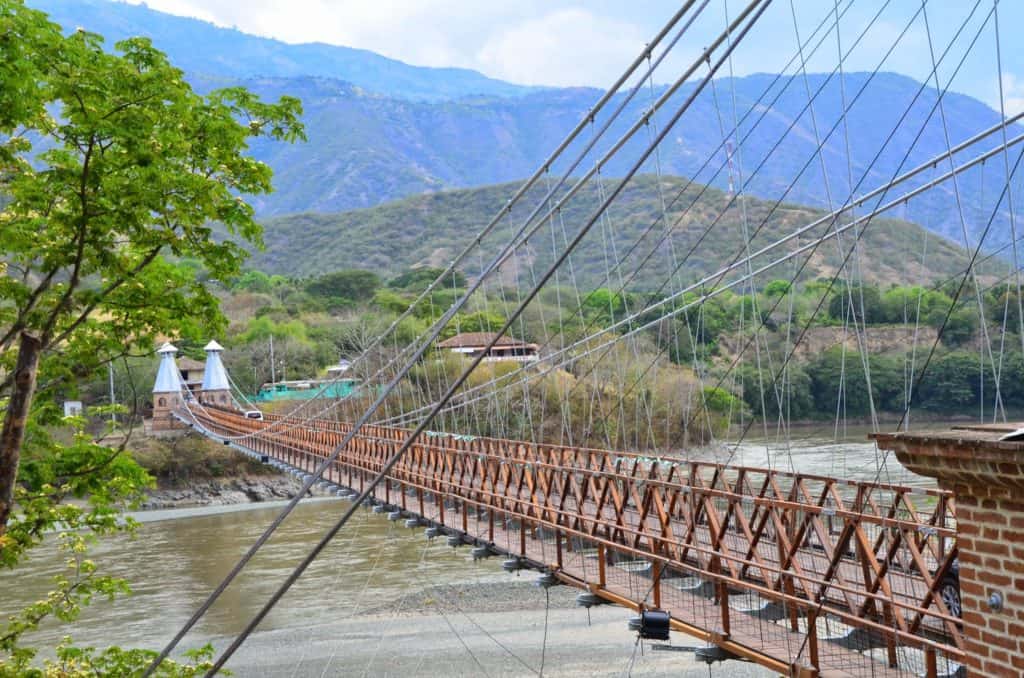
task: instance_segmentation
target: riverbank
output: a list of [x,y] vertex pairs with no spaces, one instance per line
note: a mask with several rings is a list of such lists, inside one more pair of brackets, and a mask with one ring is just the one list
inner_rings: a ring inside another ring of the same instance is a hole
[[[217,444],[193,432],[171,438],[140,438],[132,441],[132,455],[156,480],[156,488],[146,491],[147,497],[140,507],[144,510],[218,506],[286,500],[291,499],[301,490],[302,481],[241,454],[232,448]],[[327,496],[326,492],[314,488],[308,496]]]
[[[147,491],[147,498],[139,508],[147,510],[215,506],[249,503],[258,503],[291,499],[301,490],[302,481],[290,475],[280,474],[271,475],[250,475],[213,479],[195,482],[187,485],[162,488]],[[329,496],[326,492],[314,488],[307,492],[308,496]]]

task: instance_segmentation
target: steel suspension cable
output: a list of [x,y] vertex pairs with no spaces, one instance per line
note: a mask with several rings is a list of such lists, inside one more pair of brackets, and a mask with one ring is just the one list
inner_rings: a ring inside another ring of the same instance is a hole
[[[172,640],[153,661],[144,674],[144,678],[150,676],[181,640],[206,612],[290,513],[307,490],[337,458],[372,415],[405,375],[426,351],[430,344],[470,296],[484,282],[482,276],[459,301],[446,311],[436,326],[429,341],[424,342],[414,354],[412,358],[355,424],[343,440],[328,457],[321,462],[304,484],[302,492],[288,504],[222,581],[218,585],[208,598],[178,632]],[[249,634],[254,627],[295,579],[290,579],[286,585],[261,613],[250,628],[245,631],[236,644],[232,645],[222,660],[226,660]],[[748,30],[772,0],[752,0],[748,7],[737,19],[737,26],[759,8],[755,15],[755,19],[747,26]],[[373,489],[401,457],[411,442],[402,447],[392,458],[382,471],[360,497],[360,501]],[[347,522],[357,504],[353,504],[353,508],[348,511],[331,532],[331,537]],[[568,254],[597,218],[596,216],[585,229],[580,232],[572,247],[568,248],[564,256]],[[676,90],[695,69],[691,67],[675,85]],[[497,268],[503,258],[499,255],[489,266],[489,271]],[[722,43],[721,35],[708,50],[714,50]],[[465,371],[456,386],[460,385],[469,374]],[[551,274],[550,269],[540,284],[546,283]],[[498,339],[497,335],[490,343],[487,350],[491,349]],[[536,287],[533,294],[526,302],[527,304],[540,288]],[[474,363],[474,367],[483,358],[482,353]],[[685,107],[676,114],[676,121],[681,115]],[[424,430],[426,426],[419,426],[417,434]],[[311,557],[323,549],[324,542]],[[508,331],[509,322],[501,332]],[[216,673],[217,666],[210,674]],[[615,194],[622,189],[621,184]],[[692,0],[686,7],[693,5]],[[613,151],[617,151],[622,142]],[[562,259],[555,263],[560,264]]]
[[[701,81],[692,93],[676,111],[653,145],[648,146],[638,162],[634,164],[597,210],[580,229],[562,254],[545,273],[539,282],[526,296],[523,302],[492,339],[482,353],[478,355],[437,403],[432,411],[403,442],[345,513],[292,572],[245,628],[214,662],[207,674],[211,677],[217,673],[312,562],[347,522],[358,506],[391,471],[432,420],[498,341],[510,328],[525,308],[534,298],[576,247],[636,173],[641,165],[678,121],[723,62],[756,24],[773,0],[752,0],[729,28],[731,32],[742,26],[735,41],[727,47],[712,73]],[[707,53],[716,49],[723,43],[723,36],[719,36]],[[322,464],[314,479],[325,470]]]

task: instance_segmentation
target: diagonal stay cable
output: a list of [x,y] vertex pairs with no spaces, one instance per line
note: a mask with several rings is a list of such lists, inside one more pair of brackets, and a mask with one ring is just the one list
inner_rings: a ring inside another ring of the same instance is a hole
[[[953,172],[948,172],[896,198],[892,199],[853,221],[828,231],[814,240],[785,255],[754,270],[753,277],[758,276],[817,247],[822,243],[862,224],[869,223],[876,216],[894,208],[948,180],[955,173],[962,173],[1004,152],[1004,145],[1000,145],[962,164]],[[550,359],[562,355],[562,351],[545,359],[552,363],[540,371],[537,376],[543,376],[581,357],[586,356],[613,345],[623,337],[635,334],[652,328],[665,320],[684,313],[694,306],[698,306],[740,284],[748,278],[746,274],[737,279],[717,286],[694,300],[674,306],[655,318],[640,325],[631,325],[627,331],[585,351],[582,355],[572,355],[556,363]],[[640,320],[652,307],[664,305],[660,302],[623,320],[619,324]],[[566,347],[567,351],[583,346],[589,341],[607,332],[603,330],[595,333],[589,338]],[[1024,133],[1008,140],[1006,148],[1024,143]],[[478,396],[471,400],[461,402],[451,407],[464,407],[483,396]],[[696,283],[682,292],[691,291],[701,285]],[[891,187],[898,182],[890,182],[881,188]],[[719,271],[714,277],[724,273]]]
[[[776,75],[755,102],[739,121],[739,125],[743,124],[749,116],[759,111],[760,113],[739,143],[745,141],[768,115],[768,113],[792,83],[792,79],[786,82],[768,104],[762,104],[763,100],[767,96],[782,77],[781,73]],[[724,161],[708,181],[700,188],[697,194],[678,217],[671,228],[666,228],[666,233],[670,233],[682,220],[693,206],[710,187],[711,183],[715,180],[727,165]],[[629,258],[658,223],[664,221],[664,216],[658,216],[637,239],[616,265],[621,266],[622,262]],[[717,222],[717,220],[705,229],[702,235],[689,249],[687,253],[675,267],[676,272],[686,263]],[[694,177],[689,177],[666,207],[670,209],[680,200],[684,197],[688,189],[696,183]],[[711,163],[712,158],[725,147],[728,140],[724,138],[696,172],[694,176],[701,174]],[[595,292],[591,291],[576,307],[572,312],[572,319],[581,315],[588,301],[594,296]],[[644,258],[641,265],[659,252],[661,243],[665,242],[666,234],[659,241]],[[827,17],[819,25],[808,38],[806,44],[809,45],[816,37],[820,29],[827,24]],[[596,324],[592,318],[581,333],[577,333],[577,340],[581,335],[589,337],[583,333],[588,331]],[[785,136],[796,124],[797,120],[793,119],[782,138],[775,142],[775,146],[781,144]],[[491,384],[482,384],[467,390],[460,395],[465,395],[470,392],[479,390]],[[875,22],[881,14],[881,9],[865,29],[862,37]],[[794,55],[783,69],[788,69],[791,64],[796,61],[798,55]],[[815,53],[824,40],[824,35],[810,53]],[[635,277],[637,273],[635,270],[626,281],[627,286]],[[515,373],[523,373],[527,368],[523,367],[518,369]],[[758,173],[759,166],[751,175],[750,180]],[[843,11],[844,15],[852,4],[852,0]],[[625,290],[625,285],[619,287],[619,294]],[[416,412],[426,411],[426,407],[416,409]],[[739,131],[739,126],[733,128],[731,133]],[[556,353],[564,353],[564,347]],[[824,85],[818,89],[819,94],[823,89]],[[731,200],[726,209],[733,204]],[[404,413],[403,418],[411,413]],[[829,75],[830,79],[835,71]],[[388,423],[386,421],[377,423]]]
[[[832,212],[791,233],[785,237],[753,253],[752,258],[756,257],[782,245],[831,220],[834,225],[837,215],[850,208],[860,206],[883,191],[896,184],[907,180],[920,173],[931,169],[936,161],[948,157],[974,143],[999,130],[1005,123],[1000,123],[947,151],[937,159],[932,159],[897,177],[885,185],[858,199],[854,199],[852,194],[842,208]],[[731,271],[738,265],[744,265],[746,259],[742,257],[742,250],[739,250],[730,265],[702,279],[697,283],[670,295],[657,302],[650,305],[640,313],[631,315],[583,339],[561,349],[547,359],[567,352],[594,337],[616,330],[625,325],[631,325],[632,320],[658,307],[669,303],[698,287],[702,288],[716,278],[720,279],[727,272]],[[724,210],[704,231],[702,237],[697,240],[680,263],[680,267],[686,261],[724,212]],[[755,237],[767,223],[770,217],[782,202],[782,197],[775,202],[769,215],[763,219],[755,232]],[[491,385],[488,383],[475,386],[462,393],[462,397]],[[815,156],[813,154],[804,165],[805,170],[813,161]],[[828,137],[838,128],[839,121],[831,127]],[[796,184],[795,178],[786,190],[787,194]],[[873,166],[878,160],[881,150],[869,165]],[[657,247],[645,257],[644,262],[654,254]],[[523,373],[527,368],[522,367],[512,374]],[[909,30],[910,23],[904,28],[903,35]],[[926,86],[922,85],[918,93],[918,97]],[[858,98],[865,88],[866,84],[858,93]],[[415,412],[422,412],[427,408],[420,408]],[[877,74],[881,65],[871,75]],[[664,287],[664,283],[659,289],[658,294]],[[513,375],[504,375],[505,379]],[[732,205],[732,200],[726,208]],[[861,181],[868,176],[865,174]],[[921,12],[919,11],[911,21]],[[414,413],[406,413],[407,416]]]
[[[494,346],[515,322],[524,310],[584,238],[606,209],[618,196],[658,145],[671,130],[728,57],[743,40],[773,0],[752,0],[727,29],[730,33],[743,26],[735,40],[726,48],[716,64],[675,112],[668,123],[569,243],[562,253],[525,297],[482,352],[477,355],[436,404],[432,412],[410,434],[344,514],[285,580],[245,628],[214,662],[206,676],[213,676],[217,673],[346,523],[359,505],[393,469],[438,413]],[[725,39],[724,33],[709,50],[717,49]],[[324,472],[322,463],[319,473]],[[368,411],[364,418],[373,413]]]

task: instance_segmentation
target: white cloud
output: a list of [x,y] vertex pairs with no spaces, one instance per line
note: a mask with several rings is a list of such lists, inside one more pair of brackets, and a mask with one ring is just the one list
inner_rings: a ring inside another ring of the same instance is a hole
[[609,84],[642,49],[645,41],[636,26],[603,18],[579,8],[568,8],[547,13],[536,19],[528,19],[506,29],[491,38],[478,52],[477,59],[483,70],[499,78],[523,83],[552,85]]
[[[1002,84],[1003,102],[1005,106],[1005,115],[1011,116],[1024,111],[1024,80],[1009,72],[1004,72],[1002,76]],[[999,91],[997,86],[991,104],[995,110],[1000,111]]]
[[[477,69],[490,76],[523,83],[553,85],[607,84],[638,53],[646,39],[638,25],[605,17],[586,9],[538,0],[523,0],[515,3],[462,0],[411,1],[407,0],[247,0],[144,0],[154,10],[193,17],[288,42],[322,42],[366,49],[413,64],[438,67],[451,66]],[[139,5],[143,0],[125,0]]]
[[[471,67],[490,76],[530,84],[607,86],[679,7],[679,0],[646,0],[637,3],[618,0],[145,0],[152,9],[196,18],[293,43],[316,41],[370,50],[414,65]],[[879,3],[855,4],[842,21],[842,47],[850,50],[864,27],[873,26],[845,61],[846,71],[873,70],[882,56],[920,7],[920,0],[892,0],[876,19]],[[774,2],[734,56],[735,75],[780,69],[796,49],[790,4]],[[725,25],[724,4],[711,2],[656,79],[669,82]],[[883,67],[921,79],[928,74],[930,62],[922,20],[918,18]],[[999,106],[994,68],[985,59],[968,60],[953,87]],[[961,0],[929,0],[929,23],[938,47],[949,39],[971,8]],[[1024,2],[1001,3],[998,9],[1004,35],[1004,69],[1024,76],[1024,50],[1012,50],[1013,27],[1024,24]],[[832,0],[797,0],[803,40],[807,40],[815,26],[833,12]],[[835,38],[825,33],[824,45],[808,65],[811,71],[830,72],[836,64]],[[1009,109],[1021,111],[1024,86],[1019,79],[1009,75],[1005,100]],[[968,34],[979,26],[986,13],[978,12]],[[991,51],[989,33],[977,49]],[[138,5],[144,0],[124,0]]]

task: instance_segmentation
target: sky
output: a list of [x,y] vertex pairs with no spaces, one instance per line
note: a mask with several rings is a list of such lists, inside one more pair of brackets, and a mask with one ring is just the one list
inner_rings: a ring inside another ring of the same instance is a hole
[[[367,49],[411,64],[436,67],[453,66],[473,69],[495,78],[528,85],[607,87],[682,3],[678,0],[144,0],[152,9],[195,18],[292,43],[319,42]],[[922,81],[932,75],[929,40],[939,55],[966,19],[967,26],[938,71],[943,86],[952,80],[951,89],[968,94],[1000,109],[1000,86],[1007,111],[1024,110],[1024,50],[1019,49],[1016,29],[1024,24],[1024,0],[927,0],[921,13],[922,0],[775,0],[735,56],[731,65],[734,75],[778,71],[796,51],[798,32],[804,42],[837,3],[842,14],[838,42],[834,30],[807,64],[810,71],[830,71],[836,66],[839,47],[849,52],[843,63],[848,70],[873,70],[894,40],[907,28],[896,50],[886,60],[884,70],[900,72]],[[689,63],[747,0],[707,0],[707,8],[690,30],[669,65]],[[956,67],[969,44],[977,36],[977,42],[958,72]],[[859,44],[856,39],[877,13],[877,19]],[[997,55],[995,23],[998,18],[1001,45]]]

